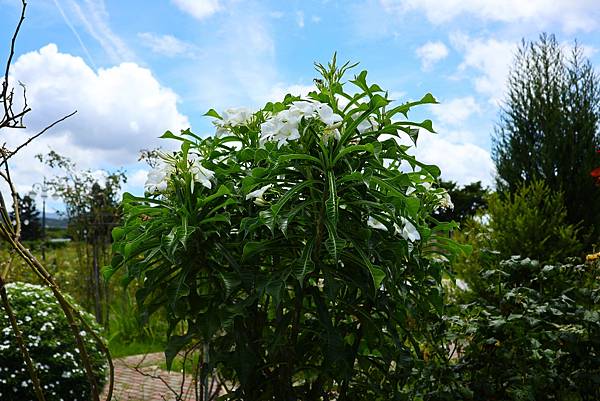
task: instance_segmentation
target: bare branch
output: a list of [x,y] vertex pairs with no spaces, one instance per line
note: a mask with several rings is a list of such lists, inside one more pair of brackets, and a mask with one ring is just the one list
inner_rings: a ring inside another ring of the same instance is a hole
[[5,115],[0,126],[10,126],[11,121],[15,122],[13,113],[10,107],[12,104],[12,95],[8,100],[8,88],[9,84],[8,80],[10,68],[15,51],[15,46],[17,37],[25,17],[25,13],[27,4],[25,0],[22,0],[22,9],[20,18],[12,38],[11,43],[8,60],[5,68],[4,79],[2,86],[2,91],[0,95],[0,98],[3,103]]
[[24,147],[25,147],[34,140],[42,135],[50,129],[56,125],[69,118],[78,112],[75,111],[57,120],[53,123],[44,128],[43,130],[29,138],[29,139],[20,145],[16,147],[14,151],[9,151],[0,165],[6,164],[8,160]]

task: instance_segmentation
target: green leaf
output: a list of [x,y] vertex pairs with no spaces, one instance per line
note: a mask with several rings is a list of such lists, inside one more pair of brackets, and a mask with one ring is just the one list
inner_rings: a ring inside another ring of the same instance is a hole
[[335,180],[335,176],[333,172],[329,172],[328,176],[329,196],[326,202],[326,214],[328,221],[332,226],[336,227],[338,222],[338,216],[339,198],[337,194],[337,189]]
[[204,116],[213,117],[213,118],[222,119],[222,118],[218,113],[217,111],[211,108],[204,114]]
[[275,204],[271,206],[271,210],[273,218],[276,218],[279,213],[284,205],[296,194],[306,187],[314,184],[319,181],[313,180],[307,180],[296,185],[286,192]]
[[374,148],[373,144],[366,144],[364,145],[354,145],[343,148],[337,155],[334,159],[333,164],[335,165],[340,159],[349,154],[355,152],[359,152],[364,151],[372,153],[374,153],[375,148]]
[[182,349],[188,344],[189,344],[193,337],[194,336],[189,333],[182,336],[174,335],[170,337],[166,346],[165,350],[165,354],[167,370],[171,370],[173,360]]
[[375,291],[378,291],[386,275],[384,271],[379,268],[374,266],[367,256],[365,252],[359,247],[357,243],[353,241],[354,250],[358,253],[361,259],[365,265],[368,269],[372,278]]
[[321,168],[323,167],[322,164],[321,160],[313,156],[305,154],[286,154],[281,156],[277,159],[277,164],[282,163],[293,160],[304,160],[309,161]]
[[312,254],[314,246],[314,238],[310,238],[307,242],[304,247],[300,258],[297,262],[293,271],[294,276],[299,282],[302,287],[303,281],[305,276],[314,270],[315,266],[314,262],[312,260]]

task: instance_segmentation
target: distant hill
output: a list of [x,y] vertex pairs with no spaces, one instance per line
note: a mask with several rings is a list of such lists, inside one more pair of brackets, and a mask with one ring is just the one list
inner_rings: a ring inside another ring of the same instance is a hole
[[68,220],[67,218],[56,213],[47,213],[46,216],[46,226],[47,228],[51,228],[66,229],[68,224]]

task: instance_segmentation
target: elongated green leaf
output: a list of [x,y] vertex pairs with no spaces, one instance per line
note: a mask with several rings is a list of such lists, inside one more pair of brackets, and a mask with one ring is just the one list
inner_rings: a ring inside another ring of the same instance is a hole
[[354,145],[346,147],[340,151],[334,159],[333,164],[334,162],[334,165],[342,158],[347,155],[354,152],[359,152],[364,151],[372,153],[374,152],[374,148],[372,144],[366,144],[364,145]]
[[425,94],[419,101],[411,102],[406,103],[396,107],[386,112],[386,117],[391,118],[396,114],[401,113],[406,117],[407,113],[412,107],[423,104],[438,104],[437,100],[429,93]]
[[326,214],[328,221],[332,226],[336,227],[338,222],[338,216],[339,198],[337,193],[337,189],[335,180],[335,176],[333,172],[328,172],[328,184],[329,196],[326,202]]
[[321,160],[313,156],[305,154],[287,154],[280,156],[277,160],[278,163],[282,163],[293,160],[304,160],[312,162],[314,164],[319,167],[323,168]]
[[366,255],[366,254],[362,249],[357,243],[353,241],[354,250],[358,253],[363,262],[368,269],[372,278],[375,291],[377,291],[380,287],[382,282],[386,275],[384,271],[377,267],[375,267]]
[[295,278],[299,281],[301,286],[303,285],[303,281],[305,276],[314,270],[315,265],[312,259],[312,254],[314,246],[314,238],[310,238],[305,245],[300,258],[297,262],[294,268],[293,273]]
[[282,208],[293,196],[297,194],[303,189],[318,182],[319,181],[313,180],[307,180],[296,185],[286,192],[277,202],[277,203],[271,206],[271,210],[273,218],[276,218]]

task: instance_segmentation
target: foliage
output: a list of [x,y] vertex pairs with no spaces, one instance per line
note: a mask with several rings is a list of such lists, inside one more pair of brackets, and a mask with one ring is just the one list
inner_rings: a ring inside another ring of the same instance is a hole
[[543,180],[554,191],[563,191],[567,213],[567,222],[572,224],[584,223],[582,232],[590,242],[597,240],[600,234],[600,194],[589,174],[595,165],[594,149],[600,147],[599,123],[600,117],[600,101],[599,80],[590,63],[584,56],[582,47],[575,45],[572,52],[565,56],[564,51],[553,35],[544,35],[536,42],[523,42],[517,54],[509,77],[508,92],[494,140],[493,155],[497,170],[497,186],[499,190],[513,193],[524,183],[530,183],[534,180]]
[[49,166],[60,170],[61,174],[47,181],[47,185],[62,199],[66,207],[67,216],[69,220],[68,233],[78,246],[77,258],[81,270],[86,278],[84,282],[87,288],[87,298],[85,302],[86,307],[93,306],[97,322],[101,323],[106,321],[109,310],[107,305],[107,293],[101,279],[100,267],[109,262],[110,236],[111,229],[118,223],[120,212],[118,206],[117,195],[126,179],[123,171],[111,172],[102,172],[101,177],[89,170],[79,170],[74,162],[67,158],[51,150],[47,155],[37,155],[38,159]]
[[506,194],[506,200],[496,193],[489,198],[489,227],[491,231],[493,249],[499,252],[502,258],[507,258],[513,255],[524,255],[543,262],[562,261],[566,256],[578,254],[583,249],[577,239],[578,227],[568,224],[566,208],[564,204],[562,194],[554,192],[542,181],[533,181],[532,183],[523,185],[516,190],[514,194]]
[[448,181],[440,181],[440,187],[445,189],[452,200],[453,208],[447,208],[438,210],[435,214],[436,218],[441,221],[449,221],[453,220],[459,223],[464,223],[467,219],[472,218],[478,213],[482,213],[486,208],[486,203],[485,199],[488,194],[488,189],[483,188],[480,181],[475,182],[459,187],[456,182]]
[[480,271],[481,281],[487,283],[486,287],[468,294],[469,300],[462,305],[463,315],[461,319],[453,319],[455,329],[462,338],[460,344],[463,348],[456,368],[464,384],[471,389],[475,400],[597,400],[600,396],[600,288],[598,282],[599,264],[562,264],[544,265],[527,258],[513,257],[490,269]]
[[[432,365],[447,357],[437,342],[442,325],[443,300],[440,282],[444,270],[439,253],[450,257],[460,249],[447,235],[453,224],[439,223],[431,214],[445,197],[445,190],[432,187],[441,172],[436,166],[423,164],[407,153],[409,148],[395,139],[406,136],[416,142],[419,128],[432,131],[431,120],[416,123],[401,119],[413,106],[437,102],[429,93],[418,101],[394,106],[379,85],[367,83],[365,70],[351,80],[354,95],[344,91],[342,76],[351,65],[336,66],[335,59],[328,66],[316,65],[323,78],[316,81],[318,89],[303,99],[287,95],[283,102],[269,103],[255,114],[243,109],[230,109],[220,115],[212,109],[206,114],[216,119],[217,135],[202,138],[189,131],[162,136],[182,142],[181,152],[163,156],[149,176],[145,198],[126,194],[123,199],[125,223],[114,230],[114,258],[105,275],[124,270],[125,284],[137,279],[141,288],[136,295],[143,316],[164,308],[171,331],[166,351],[168,365],[180,348],[208,345],[201,372],[203,378],[215,369],[229,389],[228,399],[242,400],[400,400],[426,393],[431,382],[422,379]],[[401,162],[412,166],[412,171],[400,170]]]
[[[486,280],[481,280],[480,271],[499,262],[499,252],[494,249],[493,244],[493,233],[489,226],[488,221],[484,221],[482,217],[478,215],[473,218],[467,219],[461,226],[461,230],[453,232],[453,237],[457,242],[470,246],[472,251],[467,254],[459,255],[452,264],[452,270],[455,276],[464,281],[469,288],[477,291],[483,286],[487,285]],[[456,300],[449,300],[452,303]]]
[[[58,303],[50,290],[44,287],[25,283],[10,283],[5,286],[14,312],[18,317],[21,330],[30,355],[40,373],[41,384],[45,390],[45,396],[47,401],[72,400],[88,401],[91,397],[91,390],[83,367],[78,356],[74,338],[64,334],[69,332],[69,325]],[[7,316],[2,311],[0,321],[0,399],[10,401],[30,400],[35,399],[32,383],[24,364],[23,359]],[[106,368],[104,359],[93,338],[86,336],[82,331],[96,379],[101,386],[105,380]],[[97,335],[101,332],[90,314],[82,312],[86,320],[94,329]]]
[[[40,221],[40,213],[36,208],[34,199],[26,195],[23,197],[18,196],[18,204],[20,217],[22,222],[21,231],[21,240],[26,241],[36,240],[41,238],[42,228]],[[14,212],[10,214],[11,219],[14,219]]]
[[131,355],[151,352],[151,350],[160,351],[164,349],[165,342],[164,338],[167,331],[167,324],[164,318],[161,314],[157,314],[144,323],[139,318],[137,308],[134,301],[129,294],[133,288],[126,291],[117,291],[113,296],[109,305],[111,311],[109,325],[109,345],[115,356]]

